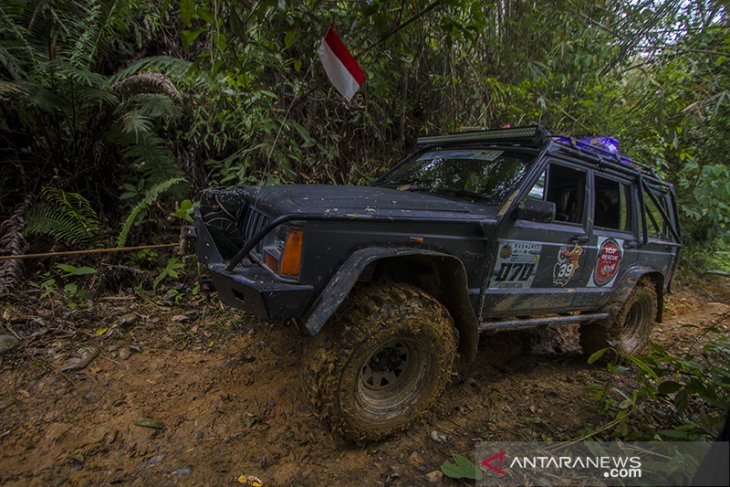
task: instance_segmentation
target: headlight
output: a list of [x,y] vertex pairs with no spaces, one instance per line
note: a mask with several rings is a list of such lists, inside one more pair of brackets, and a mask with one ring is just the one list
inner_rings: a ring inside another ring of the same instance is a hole
[[264,264],[277,274],[287,277],[295,278],[299,276],[301,268],[301,260],[303,244],[303,230],[299,228],[282,225],[271,232],[263,239],[262,256]]

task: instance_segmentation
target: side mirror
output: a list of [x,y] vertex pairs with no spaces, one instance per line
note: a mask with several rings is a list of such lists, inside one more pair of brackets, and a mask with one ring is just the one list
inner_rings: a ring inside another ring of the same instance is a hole
[[556,206],[554,202],[541,200],[527,199],[519,207],[515,209],[512,215],[516,219],[521,219],[536,222],[545,223],[549,223],[554,221],[556,213]]

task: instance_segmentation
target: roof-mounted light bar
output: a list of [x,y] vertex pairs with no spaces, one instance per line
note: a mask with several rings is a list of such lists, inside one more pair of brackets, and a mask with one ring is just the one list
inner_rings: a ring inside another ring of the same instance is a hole
[[417,139],[418,146],[424,146],[470,141],[475,142],[484,141],[486,142],[499,141],[509,142],[514,141],[528,141],[534,144],[543,143],[545,138],[550,135],[541,125],[532,126],[487,130],[481,130],[438,136],[433,136],[421,137]]

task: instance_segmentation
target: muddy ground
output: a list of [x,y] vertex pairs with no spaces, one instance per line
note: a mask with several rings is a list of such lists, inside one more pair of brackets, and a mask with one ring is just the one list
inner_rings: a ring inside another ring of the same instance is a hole
[[[0,308],[0,334],[13,334],[20,338],[19,347],[0,356],[0,482],[4,485],[236,485],[238,475],[255,475],[267,486],[421,485],[453,451],[469,456],[478,440],[577,439],[601,422],[588,387],[612,377],[601,367],[586,365],[573,331],[547,331],[484,337],[472,378],[450,387],[433,411],[404,433],[381,443],[358,448],[331,434],[310,411],[299,383],[299,362],[303,339],[292,323],[258,321],[246,315],[202,300],[184,303],[156,302],[125,294],[98,298],[88,309],[72,310],[59,301],[30,299]],[[727,279],[717,278],[692,289],[679,287],[667,302],[667,320],[656,328],[652,340],[678,352],[701,345],[703,329],[717,324],[729,330],[730,293]],[[63,370],[82,347],[91,347],[100,354],[83,370]],[[460,485],[446,478],[442,485]]]

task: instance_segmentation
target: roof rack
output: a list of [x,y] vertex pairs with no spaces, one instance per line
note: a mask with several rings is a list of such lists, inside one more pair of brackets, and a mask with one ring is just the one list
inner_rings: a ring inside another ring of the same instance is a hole
[[419,148],[429,146],[446,144],[460,142],[485,142],[518,143],[524,146],[542,147],[548,141],[550,134],[543,126],[539,125],[521,127],[467,131],[445,135],[420,137],[416,140]]
[[597,155],[602,161],[618,164],[624,167],[628,167],[633,168],[645,174],[646,174],[658,179],[658,175],[654,169],[647,165],[640,163],[629,157],[619,153],[614,153],[597,146],[593,145],[577,140],[573,137],[567,136],[552,135],[548,137],[560,145],[567,146],[575,150],[583,153],[587,153],[595,157]]
[[638,162],[627,156],[609,151],[598,146],[583,142],[571,136],[552,135],[543,125],[534,125],[530,126],[482,130],[467,130],[452,134],[421,137],[417,138],[417,147],[421,149],[432,146],[439,146],[454,143],[473,142],[477,143],[482,142],[519,145],[525,147],[543,148],[550,140],[563,147],[598,160],[608,165],[615,164],[624,169],[635,170],[659,180],[658,175],[654,169]]

